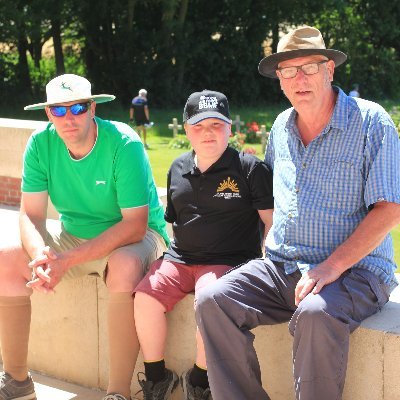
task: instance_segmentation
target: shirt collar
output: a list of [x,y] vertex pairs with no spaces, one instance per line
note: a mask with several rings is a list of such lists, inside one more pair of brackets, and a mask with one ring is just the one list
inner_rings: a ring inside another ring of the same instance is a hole
[[329,124],[331,127],[339,130],[343,132],[347,132],[348,118],[348,111],[349,107],[348,100],[349,97],[337,86],[333,86],[333,90],[338,94],[335,107]]
[[[213,170],[213,171],[217,170],[221,170],[229,168],[234,155],[236,151],[228,146],[227,148],[221,156],[206,172]],[[182,168],[182,175],[189,174],[195,175],[200,173],[196,165],[194,160],[195,152],[193,151],[186,154],[188,155],[184,158]]]
[[[348,97],[340,88],[336,86],[332,86],[333,90],[338,94],[332,116],[323,132],[327,132],[331,128],[337,129],[341,131],[346,132],[347,128],[348,118]],[[297,132],[297,128],[295,123],[297,114],[296,110],[292,107],[289,117],[286,124],[286,128],[291,132]]]

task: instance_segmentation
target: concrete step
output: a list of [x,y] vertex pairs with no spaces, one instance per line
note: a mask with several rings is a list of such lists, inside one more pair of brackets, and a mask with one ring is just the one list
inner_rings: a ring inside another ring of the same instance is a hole
[[35,389],[37,397],[37,400],[100,400],[105,396],[106,392],[95,389],[90,389],[74,384],[55,379],[35,372],[31,372],[35,385]]

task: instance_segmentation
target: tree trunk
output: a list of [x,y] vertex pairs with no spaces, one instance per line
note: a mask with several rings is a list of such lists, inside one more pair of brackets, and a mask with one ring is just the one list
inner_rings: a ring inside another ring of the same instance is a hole
[[279,41],[279,25],[277,20],[276,23],[273,24],[272,31],[272,42],[271,47],[272,53],[275,53],[277,48],[277,45]]
[[178,71],[177,72],[177,92],[181,94],[183,87],[183,82],[185,73],[186,61],[186,53],[184,47],[185,47],[184,38],[184,25],[186,18],[188,8],[188,4],[189,0],[182,0],[179,14],[178,25],[178,32],[177,45],[179,53],[177,60]]
[[60,75],[65,73],[65,69],[63,53],[61,35],[60,20],[57,18],[55,18],[51,20],[51,26],[52,24],[51,33],[53,38],[53,42],[55,55],[56,71],[57,75]]
[[29,73],[29,69],[27,57],[28,43],[25,34],[24,30],[20,30],[18,40],[18,54],[19,56],[17,68],[17,74],[18,78],[17,80],[20,84],[23,91],[31,96],[32,95],[30,74]]
[[130,34],[132,31],[133,24],[134,18],[134,11],[136,3],[136,0],[128,0],[128,15],[127,26],[127,30]]

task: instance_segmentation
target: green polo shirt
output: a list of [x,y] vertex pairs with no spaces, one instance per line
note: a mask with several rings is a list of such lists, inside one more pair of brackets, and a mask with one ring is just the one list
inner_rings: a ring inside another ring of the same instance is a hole
[[47,191],[67,232],[79,238],[89,239],[97,236],[122,219],[121,209],[127,209],[145,206],[149,206],[149,227],[161,234],[168,243],[162,204],[158,197],[148,158],[138,135],[126,124],[104,120],[95,118],[98,129],[97,139],[91,151],[82,159],[76,160],[71,157],[68,150],[50,122],[44,130],[34,132],[29,139],[24,155],[22,186],[22,192],[40,192]]

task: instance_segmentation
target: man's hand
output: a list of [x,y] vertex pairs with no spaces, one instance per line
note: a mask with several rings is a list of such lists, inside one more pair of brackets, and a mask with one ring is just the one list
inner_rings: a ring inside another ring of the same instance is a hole
[[296,306],[311,292],[315,294],[319,293],[324,286],[333,282],[339,278],[343,271],[336,267],[324,261],[316,267],[306,272],[299,281],[296,286],[295,293],[295,302]]
[[68,269],[65,257],[61,253],[58,254],[48,246],[42,250],[42,254],[37,257],[27,265],[32,268],[32,279],[27,284],[26,286],[43,293],[50,293],[54,292],[54,288],[60,281],[62,277]]

